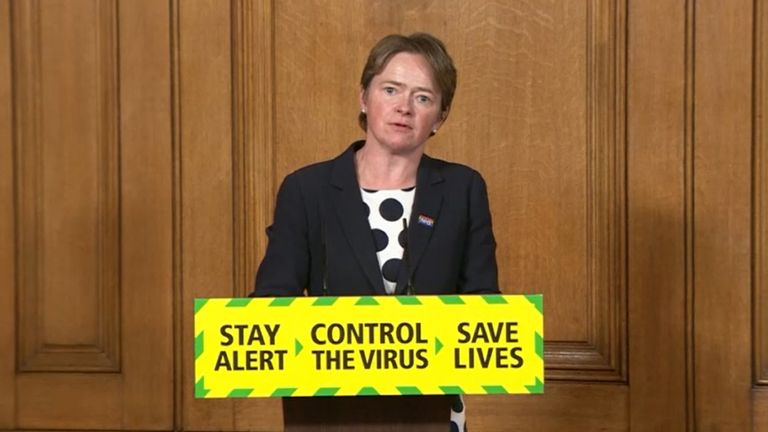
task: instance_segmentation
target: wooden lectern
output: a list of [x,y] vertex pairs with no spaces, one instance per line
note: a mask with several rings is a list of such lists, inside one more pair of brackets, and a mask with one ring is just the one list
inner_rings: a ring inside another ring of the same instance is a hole
[[396,432],[445,432],[449,430],[450,408],[455,396],[393,396],[301,397],[283,398],[284,427],[286,432]]

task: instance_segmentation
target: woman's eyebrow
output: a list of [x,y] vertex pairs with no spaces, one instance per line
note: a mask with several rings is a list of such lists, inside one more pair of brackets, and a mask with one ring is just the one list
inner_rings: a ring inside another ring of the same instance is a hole
[[[381,84],[386,84],[393,85],[399,87],[407,87],[404,83],[392,80],[386,80],[381,82],[383,83]],[[432,94],[436,94],[434,90],[428,87],[424,87],[418,86],[413,88],[414,90],[419,91],[427,92]]]
[[414,87],[415,90],[429,93],[434,94],[436,94],[436,92],[430,88],[426,87],[420,87],[416,86],[418,87]]
[[382,84],[388,84],[400,87],[404,87],[405,85],[406,84],[397,81],[391,80],[382,81]]

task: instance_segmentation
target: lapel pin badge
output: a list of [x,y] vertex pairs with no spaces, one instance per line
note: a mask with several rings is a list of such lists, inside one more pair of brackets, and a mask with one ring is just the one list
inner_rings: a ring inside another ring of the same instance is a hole
[[422,214],[418,216],[418,218],[417,223],[424,226],[431,228],[432,228],[435,222],[434,219],[428,216]]

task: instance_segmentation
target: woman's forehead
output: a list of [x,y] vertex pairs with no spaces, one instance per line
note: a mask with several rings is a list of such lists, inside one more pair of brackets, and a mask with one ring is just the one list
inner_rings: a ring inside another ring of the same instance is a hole
[[377,82],[390,82],[394,84],[410,87],[419,87],[435,93],[439,91],[435,83],[434,73],[431,66],[423,55],[414,53],[405,52],[401,52],[392,56],[387,62],[379,73],[374,76],[373,80]]

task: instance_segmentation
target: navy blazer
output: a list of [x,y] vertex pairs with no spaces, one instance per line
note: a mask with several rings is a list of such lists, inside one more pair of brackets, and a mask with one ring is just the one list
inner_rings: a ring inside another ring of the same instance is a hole
[[[273,224],[267,230],[269,241],[265,256],[258,270],[252,296],[297,296],[346,295],[386,295],[365,204],[356,177],[354,153],[365,144],[358,140],[336,159],[304,167],[286,177],[278,192]],[[436,159],[423,155],[418,168],[415,196],[408,228],[407,255],[400,267],[395,294],[404,294],[410,277],[413,294],[444,294],[499,293],[494,239],[485,182],[477,171],[465,166]]]

